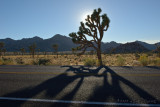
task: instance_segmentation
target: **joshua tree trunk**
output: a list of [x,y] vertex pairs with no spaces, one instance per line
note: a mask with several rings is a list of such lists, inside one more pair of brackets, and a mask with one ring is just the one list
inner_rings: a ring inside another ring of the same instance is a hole
[[35,52],[32,53],[32,58],[34,58]]
[[98,65],[100,66],[104,65],[102,63],[101,50],[101,42],[99,42],[98,45],[97,53],[98,61]]
[[102,61],[101,52],[99,51],[97,51],[98,61],[98,65],[101,66],[102,66]]
[[58,57],[58,51],[57,53],[57,59]]

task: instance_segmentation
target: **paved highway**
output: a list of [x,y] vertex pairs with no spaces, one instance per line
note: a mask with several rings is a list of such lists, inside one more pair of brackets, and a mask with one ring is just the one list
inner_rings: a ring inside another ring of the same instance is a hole
[[99,67],[95,67],[73,66],[0,66],[0,107],[30,107],[30,106],[34,107],[38,106],[39,107],[71,107],[79,106],[83,107],[94,106],[102,107],[109,106],[155,106],[160,107],[160,67]]

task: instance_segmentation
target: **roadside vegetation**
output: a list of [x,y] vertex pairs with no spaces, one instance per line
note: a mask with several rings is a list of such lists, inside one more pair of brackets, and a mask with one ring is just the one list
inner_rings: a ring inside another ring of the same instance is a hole
[[[79,56],[78,56],[74,54],[58,54],[58,56],[57,58],[57,54],[53,55],[37,55],[39,54],[34,55],[34,59],[32,55],[23,55],[19,54],[21,55],[6,55],[1,57],[3,58],[0,58],[0,65],[61,65],[59,66],[68,65],[77,65],[94,66],[98,66],[97,55],[95,54],[86,54]],[[160,66],[160,59],[158,55],[158,54],[153,53],[149,55],[146,53],[142,53],[144,54],[102,54],[103,64],[107,66]]]
[[83,60],[85,61],[83,62],[85,66],[96,66],[97,65],[96,61],[97,60],[89,57]]
[[125,59],[121,56],[117,56],[117,61],[116,61],[118,66],[124,66],[125,64]]

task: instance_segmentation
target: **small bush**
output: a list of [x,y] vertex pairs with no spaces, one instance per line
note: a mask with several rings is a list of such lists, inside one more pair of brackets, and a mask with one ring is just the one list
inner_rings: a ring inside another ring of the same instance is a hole
[[116,61],[118,66],[124,66],[125,64],[125,60],[122,56],[118,56]]
[[39,59],[38,62],[39,65],[46,65],[50,63],[50,60],[48,59]]
[[39,65],[38,61],[36,60],[32,60],[31,63],[31,65]]
[[1,58],[0,61],[0,65],[4,64],[3,63]]
[[141,64],[139,61],[135,60],[133,60],[132,66],[140,66]]
[[17,64],[24,64],[24,62],[22,58],[16,58],[15,60]]
[[107,60],[105,59],[103,59],[102,62],[103,65],[106,65],[107,64]]
[[148,57],[145,55],[141,55],[143,56],[140,56],[139,60],[140,62],[143,66],[147,66],[149,62]]
[[2,61],[6,61],[10,60],[10,58],[6,58],[2,57]]
[[137,53],[135,53],[135,57],[137,61],[140,57],[141,56]]
[[154,65],[156,66],[160,66],[160,58],[155,58],[157,59],[153,60]]
[[150,52],[145,53],[148,55],[146,56],[153,56],[153,54],[154,53]]
[[160,66],[160,58],[157,58],[157,62],[156,65],[159,66]]
[[95,66],[96,64],[96,60],[94,59],[88,58],[84,60],[84,65],[87,66]]
[[9,58],[2,58],[1,63],[1,65],[12,65],[13,64],[13,60]]

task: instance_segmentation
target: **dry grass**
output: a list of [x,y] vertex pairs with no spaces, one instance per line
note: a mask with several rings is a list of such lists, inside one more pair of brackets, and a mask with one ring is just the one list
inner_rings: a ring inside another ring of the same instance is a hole
[[[49,60],[49,63],[44,64],[47,65],[80,65],[84,65],[86,59],[90,58],[91,59],[97,60],[97,56],[95,55],[84,55],[80,56],[72,55],[58,55],[58,57],[57,59],[57,55],[36,55],[35,58],[33,58],[29,55],[23,55],[25,56],[19,55],[17,56],[3,56],[3,58],[0,58],[0,65],[36,65],[40,64],[37,62],[41,59],[44,59]],[[105,54],[107,55],[102,55],[103,63],[104,65],[109,66],[122,66],[120,63],[123,62],[123,66],[138,66],[142,66],[144,65],[140,62],[140,58],[138,59],[135,54],[111,54],[113,55]],[[152,54],[154,55],[147,56],[148,60],[146,60],[147,66],[160,66],[160,59],[156,54]],[[139,56],[148,55],[146,54],[142,54]]]

